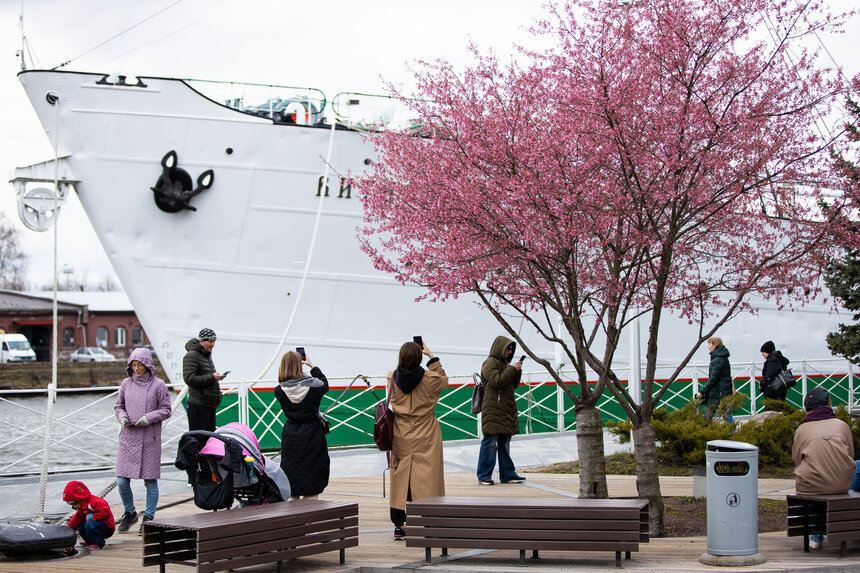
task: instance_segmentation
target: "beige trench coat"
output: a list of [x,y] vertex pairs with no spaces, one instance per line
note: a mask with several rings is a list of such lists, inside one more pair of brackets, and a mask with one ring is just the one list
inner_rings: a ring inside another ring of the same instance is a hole
[[390,407],[394,413],[394,432],[390,476],[390,507],[406,511],[407,492],[411,489],[413,501],[428,496],[445,496],[443,452],[441,429],[435,414],[435,407],[441,393],[448,386],[448,377],[438,360],[429,364],[421,381],[410,394],[404,394],[389,376],[389,386],[391,393]]

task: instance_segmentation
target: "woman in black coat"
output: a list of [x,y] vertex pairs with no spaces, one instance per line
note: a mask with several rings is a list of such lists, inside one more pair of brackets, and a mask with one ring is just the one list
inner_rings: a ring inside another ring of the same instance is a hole
[[775,344],[771,341],[766,341],[760,349],[761,353],[765,360],[762,371],[762,378],[759,384],[761,392],[765,398],[775,399],[785,401],[787,392],[787,388],[783,387],[779,392],[773,392],[770,387],[771,384],[782,370],[785,370],[790,362],[788,358],[784,357],[781,352],[775,349]]
[[[319,414],[321,399],[329,388],[327,379],[320,369],[314,366],[306,356],[304,360],[298,352],[291,351],[284,354],[280,363],[278,379],[280,384],[274,389],[274,393],[286,417],[281,437],[281,466],[289,479],[292,498],[303,497],[315,497],[328,486],[330,462],[324,428]],[[310,375],[304,375],[302,364],[310,367]]]

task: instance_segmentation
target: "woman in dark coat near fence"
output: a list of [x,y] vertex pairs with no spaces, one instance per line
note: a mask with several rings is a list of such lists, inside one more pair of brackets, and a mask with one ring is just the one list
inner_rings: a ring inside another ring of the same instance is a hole
[[116,469],[117,485],[124,508],[124,513],[117,528],[120,533],[127,531],[138,519],[130,483],[130,479],[143,479],[146,489],[146,505],[139,533],[142,532],[143,522],[153,519],[159,496],[158,483],[161,467],[161,444],[162,422],[171,416],[172,410],[168,391],[164,381],[156,376],[156,371],[150,351],[145,348],[135,348],[129,356],[126,371],[128,375],[121,384],[115,407],[116,418],[121,423]]
[[723,398],[733,393],[731,370],[729,359],[730,354],[728,350],[723,344],[721,338],[715,336],[710,338],[707,342],[710,354],[709,375],[708,381],[702,388],[696,397],[704,400],[706,405],[706,416],[710,418]]
[[783,386],[782,390],[775,392],[771,390],[770,385],[776,378],[779,373],[787,368],[790,360],[782,355],[780,351],[775,349],[775,344],[771,341],[767,341],[762,346],[760,350],[765,360],[762,371],[762,378],[759,385],[764,398],[774,399],[785,401],[787,392],[787,388]]
[[[322,398],[329,388],[327,379],[320,369],[314,366],[308,358],[303,359],[298,352],[292,351],[283,354],[279,369],[279,385],[274,389],[274,393],[286,417],[281,437],[281,466],[289,479],[291,490],[291,498],[306,497],[315,497],[327,487],[329,479],[330,462],[324,428],[319,411]],[[302,364],[310,368],[310,375],[303,374]]]

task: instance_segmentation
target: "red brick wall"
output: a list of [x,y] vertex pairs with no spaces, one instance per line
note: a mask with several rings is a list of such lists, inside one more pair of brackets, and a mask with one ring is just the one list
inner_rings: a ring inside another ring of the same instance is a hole
[[[74,349],[87,346],[97,346],[97,334],[100,327],[107,328],[107,343],[103,348],[121,360],[127,358],[134,347],[132,341],[134,327],[141,327],[142,345],[148,345],[150,342],[134,312],[89,312],[89,322],[85,325],[78,325],[78,314],[58,314],[58,345],[59,349],[58,360],[62,361],[67,360]],[[21,325],[36,321],[49,323],[44,327],[50,332],[52,315],[6,315],[0,316],[0,328],[8,333],[18,333],[21,329]],[[117,335],[117,330],[120,326],[125,329],[125,343],[120,345]],[[72,336],[64,336],[68,331]]]
[[[89,312],[89,321],[86,327],[86,340],[78,345],[76,338],[76,346],[101,346],[96,342],[99,328],[107,328],[107,343],[103,348],[119,358],[127,358],[134,346],[132,342],[134,327],[141,328],[142,342],[138,345],[148,345],[150,342],[134,312],[118,312],[114,313],[96,312]],[[125,343],[118,339],[117,328],[123,328],[125,332]]]

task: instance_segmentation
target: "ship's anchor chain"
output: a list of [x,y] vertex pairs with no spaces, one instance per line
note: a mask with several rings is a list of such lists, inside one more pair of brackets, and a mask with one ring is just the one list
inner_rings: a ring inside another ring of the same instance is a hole
[[175,150],[170,150],[161,161],[163,172],[152,189],[155,202],[159,209],[168,213],[176,213],[184,209],[196,211],[195,207],[191,206],[189,202],[193,197],[210,188],[214,181],[214,172],[211,168],[200,174],[196,181],[197,187],[193,187],[192,179],[188,172],[178,167],[178,157]]

